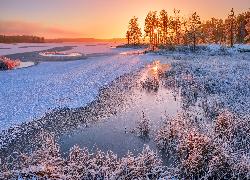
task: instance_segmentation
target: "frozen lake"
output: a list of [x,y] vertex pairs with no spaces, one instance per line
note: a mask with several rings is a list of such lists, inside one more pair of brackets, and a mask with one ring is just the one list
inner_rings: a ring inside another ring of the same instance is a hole
[[32,43],[12,44],[1,44],[0,42],[0,55],[8,55],[12,54],[29,52],[40,51],[44,51],[57,47],[61,47],[70,46],[74,48],[66,52],[77,52],[82,54],[101,53],[117,53],[127,51],[131,51],[131,49],[127,48],[118,48],[120,49],[113,48],[116,46],[122,44],[120,43],[43,43],[45,44],[39,43]]
[[[46,112],[50,112],[53,108],[66,107],[72,108],[79,107],[83,107],[90,103],[97,98],[99,88],[110,83],[114,79],[124,74],[141,68],[150,63],[152,63],[155,58],[156,57],[140,55],[132,55],[116,54],[118,55],[98,57],[85,60],[48,62],[42,62],[35,66],[7,71],[0,71],[0,84],[1,88],[0,95],[0,123],[1,121],[0,131],[5,130],[13,126],[19,125],[26,122],[41,118]],[[131,51],[131,49],[120,49],[110,48],[118,44],[92,43],[57,43],[55,44],[20,44],[16,45],[8,44],[0,44],[0,55],[6,55],[16,53],[20,53],[46,50],[54,47],[73,46],[75,47],[69,52],[76,52],[89,54],[94,53],[118,53],[126,51]]]

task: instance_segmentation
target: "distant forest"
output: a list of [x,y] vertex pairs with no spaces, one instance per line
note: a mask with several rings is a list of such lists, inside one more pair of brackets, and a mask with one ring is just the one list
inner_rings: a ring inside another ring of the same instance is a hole
[[71,42],[90,42],[88,43],[95,42],[121,42],[125,43],[126,42],[126,38],[122,38],[104,39],[86,38],[63,38],[47,39],[43,38],[45,37],[31,36],[25,35],[21,36],[17,35],[18,36],[10,36],[0,35],[0,43],[54,43]]
[[57,38],[55,39],[45,39],[45,42],[50,42],[48,43],[56,42],[54,43],[69,42],[89,42],[87,43],[96,42],[124,42],[124,43],[126,42],[126,38],[119,38],[107,39],[103,39],[87,38]]
[[180,10],[174,9],[174,16],[169,16],[167,12],[163,9],[158,16],[156,11],[150,11],[145,18],[144,31],[143,35],[140,27],[139,29],[138,18],[134,17],[129,21],[128,30],[126,34],[127,42],[128,43],[138,44],[148,42],[155,45],[163,44],[176,46],[180,45],[187,46],[198,44],[228,44],[232,46],[235,43],[245,43],[249,42],[250,38],[250,11],[236,15],[235,14],[233,8],[229,11],[228,18],[224,20],[220,19],[212,18],[209,20],[201,22],[200,17],[196,12],[188,15],[188,17],[179,17]]
[[45,43],[44,37],[32,36],[27,35],[19,36],[20,35],[14,36],[10,36],[0,35],[0,43]]

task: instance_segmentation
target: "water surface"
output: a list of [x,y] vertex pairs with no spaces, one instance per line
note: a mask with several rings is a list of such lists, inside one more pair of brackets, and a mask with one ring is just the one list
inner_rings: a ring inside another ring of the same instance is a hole
[[[160,87],[157,92],[145,90],[138,87],[135,87],[129,101],[128,106],[129,108],[122,112],[117,113],[117,115],[102,119],[87,126],[84,126],[67,133],[57,138],[57,142],[61,145],[61,152],[67,153],[70,148],[77,144],[81,148],[86,147],[90,150],[96,151],[97,148],[105,152],[109,150],[113,151],[120,158],[126,155],[128,151],[132,152],[135,156],[139,152],[141,152],[145,144],[149,145],[151,149],[157,150],[154,140],[154,137],[157,129],[161,126],[163,121],[166,116],[175,116],[181,112],[181,99],[179,93],[174,93],[170,90],[164,87]],[[149,120],[150,124],[150,135],[147,137],[139,137],[139,135],[131,132],[138,126],[141,120],[144,112],[145,118]],[[150,73],[146,72],[142,76],[141,80],[147,77]],[[168,164],[169,159],[165,158],[164,163]]]

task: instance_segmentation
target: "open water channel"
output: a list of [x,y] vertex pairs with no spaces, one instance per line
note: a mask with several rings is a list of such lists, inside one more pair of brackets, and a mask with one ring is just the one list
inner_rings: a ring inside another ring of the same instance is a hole
[[[140,83],[142,80],[143,82],[147,79],[158,78],[156,74],[154,74],[153,65],[149,65],[142,70],[141,77],[133,88],[129,98],[128,107],[125,111],[119,112],[115,115],[110,117],[101,119],[86,126],[80,127],[61,136],[56,139],[60,146],[61,152],[67,154],[70,148],[77,144],[81,148],[86,147],[94,152],[98,149],[106,152],[110,150],[120,158],[126,155],[129,151],[136,155],[142,151],[146,143],[150,148],[157,151],[157,148],[154,139],[157,130],[162,124],[166,116],[175,116],[181,112],[181,98],[178,91],[169,90],[167,87],[160,85],[157,91],[145,89],[141,88]],[[134,131],[143,118],[143,112],[145,117],[149,122],[150,127],[149,136],[143,137],[139,136],[139,134]],[[162,157],[165,164],[171,164],[168,158]],[[158,82],[163,83],[163,80]]]

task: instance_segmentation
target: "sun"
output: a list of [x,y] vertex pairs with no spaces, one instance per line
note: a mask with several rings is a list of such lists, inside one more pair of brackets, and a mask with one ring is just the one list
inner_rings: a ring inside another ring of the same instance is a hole
[[157,65],[152,68],[154,69],[152,70],[157,71],[158,67],[158,65]]

